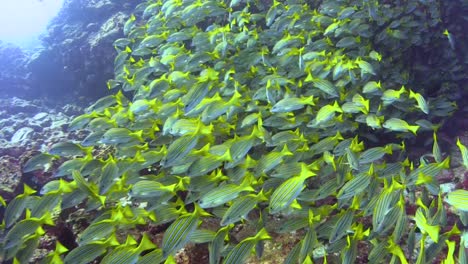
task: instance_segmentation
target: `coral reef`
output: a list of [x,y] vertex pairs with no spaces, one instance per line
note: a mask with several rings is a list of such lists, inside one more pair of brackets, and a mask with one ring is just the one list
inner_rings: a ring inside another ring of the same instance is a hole
[[68,133],[67,128],[68,124],[72,118],[82,111],[80,107],[70,105],[58,106],[60,105],[48,106],[40,100],[30,101],[14,97],[9,99],[0,99],[0,178],[2,188],[1,195],[5,197],[9,197],[20,190],[24,182],[32,186],[42,186],[46,181],[50,180],[50,174],[38,172],[26,174],[22,173],[22,168],[27,160],[41,151],[46,151],[50,146],[59,141],[75,139],[80,139],[80,134],[74,133]]

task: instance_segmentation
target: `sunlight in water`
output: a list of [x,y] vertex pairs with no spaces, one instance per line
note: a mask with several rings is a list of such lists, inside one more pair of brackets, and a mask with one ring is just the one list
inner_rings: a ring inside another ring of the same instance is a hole
[[24,45],[37,39],[38,35],[45,31],[47,25],[52,18],[56,15],[62,6],[63,0],[0,0],[0,40],[4,42],[9,42],[20,45]]

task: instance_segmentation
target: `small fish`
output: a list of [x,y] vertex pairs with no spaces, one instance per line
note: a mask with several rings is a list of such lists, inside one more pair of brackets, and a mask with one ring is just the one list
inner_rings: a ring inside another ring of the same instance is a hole
[[76,183],[78,188],[85,193],[96,200],[96,201],[100,202],[101,206],[105,204],[106,196],[103,196],[99,195],[97,186],[93,183],[90,183],[86,181],[80,173],[79,171],[75,170],[73,170],[72,174],[73,178]]
[[372,50],[369,54],[369,57],[376,61],[379,61],[379,63],[382,59],[382,55],[379,53],[373,50],[373,52]]
[[162,252],[162,249],[157,248],[148,253],[144,255],[139,257],[137,264],[147,264],[160,263],[164,260]]
[[212,124],[208,125],[203,124],[203,123],[200,118],[196,119],[180,119],[174,122],[170,129],[169,130],[172,135],[183,136],[181,135],[200,133],[198,134],[205,135],[209,135],[213,132],[213,128],[214,128]]
[[353,210],[343,210],[332,230],[329,237],[329,242],[332,243],[336,242],[339,239],[346,235],[347,230],[351,227],[354,218],[354,214]]
[[416,100],[418,108],[420,108],[425,114],[429,114],[429,106],[428,104],[422,95],[418,93],[416,93],[411,90],[409,92],[409,98],[412,98]]
[[384,225],[388,220],[391,212],[395,212],[394,207],[397,203],[399,198],[399,192],[393,192],[393,187],[394,181],[392,184],[389,188],[386,183],[382,192],[381,192],[376,201],[376,203],[373,209],[372,221],[373,227],[373,231],[380,232],[384,229],[388,227]]
[[39,198],[31,209],[31,215],[32,217],[36,217],[38,218],[42,216],[47,212],[54,212],[60,211],[60,204],[62,196],[62,193],[59,193],[60,189],[59,190],[52,192],[42,196]]
[[405,234],[408,223],[408,218],[406,213],[405,206],[406,206],[404,196],[400,193],[400,198],[396,205],[398,212],[398,219],[396,223],[395,228],[392,235],[395,242],[400,241],[400,240],[404,234]]
[[344,185],[340,190],[337,195],[337,199],[344,200],[349,199],[359,194],[365,190],[367,188],[371,181],[371,176],[368,175],[368,173],[359,173],[359,174],[355,176]]
[[228,254],[224,260],[223,264],[233,264],[244,263],[257,243],[263,240],[267,240],[272,238],[268,234],[265,228],[262,228],[255,236],[247,238],[243,240],[232,249]]
[[23,193],[18,195],[10,201],[6,207],[4,218],[4,223],[6,228],[8,228],[14,224],[23,213],[28,203],[29,200],[28,197],[37,192],[31,188],[27,185],[23,183],[24,189]]
[[115,232],[116,228],[116,224],[114,220],[110,219],[105,219],[100,221],[92,223],[81,232],[79,237],[77,241],[80,246],[83,245],[89,244],[90,242],[97,241],[107,238],[113,234]]
[[455,40],[452,34],[446,29],[445,29],[443,33],[447,38],[449,42],[450,46],[452,50],[455,50]]
[[197,30],[197,28],[196,27],[192,27],[190,28],[186,28],[174,33],[170,34],[167,38],[167,42],[171,43],[172,42],[180,42],[192,39],[192,38],[195,34]]
[[168,76],[168,78],[170,82],[175,84],[175,85],[179,86],[185,82],[186,81],[190,80],[190,72],[176,71],[172,71]]
[[120,176],[121,174],[117,165],[117,162],[111,157],[109,157],[109,158],[105,163],[100,174],[99,189],[99,194],[102,195],[108,192],[110,188],[114,185]]
[[333,76],[333,81],[335,81],[339,79],[345,74],[347,69],[345,67],[347,66],[342,62],[338,62],[335,66],[333,70],[333,73],[332,78]]
[[213,103],[206,107],[202,113],[201,118],[202,122],[204,123],[208,123],[215,120],[216,119],[227,112],[231,107],[237,106],[241,106],[241,104],[240,100],[242,97],[240,93],[236,91],[228,101],[221,100]]
[[324,153],[323,152],[332,150],[343,138],[339,131],[333,136],[330,136],[323,139],[317,142],[310,147],[310,151],[312,155]]
[[465,211],[463,212],[468,212],[468,191],[466,190],[459,189],[448,193],[446,200],[449,204],[458,210]]
[[124,35],[128,35],[130,31],[134,26],[136,23],[136,18],[132,13],[131,15],[127,21],[125,22],[124,27]]
[[333,105],[326,105],[320,108],[314,120],[312,121],[314,126],[316,126],[322,123],[326,122],[330,120],[334,117],[336,112],[342,113],[343,111],[336,101],[335,101]]
[[69,160],[66,161],[60,165],[54,173],[54,177],[60,177],[67,176],[71,175],[73,170],[80,170],[92,159],[91,156],[88,156],[84,158],[76,158]]
[[[303,60],[306,61],[310,61],[316,59],[320,57],[326,57],[327,55],[326,51],[324,50],[320,51],[322,52],[313,51],[306,53],[303,56]],[[312,77],[311,75],[310,77]]]
[[162,241],[162,249],[163,257],[166,258],[174,253],[183,247],[189,241],[190,237],[194,230],[198,227],[199,223],[200,217],[205,216],[211,216],[199,207],[196,202],[194,212],[190,213],[186,213],[176,219],[169,227],[165,232]]
[[301,165],[301,171],[299,175],[291,177],[291,178],[283,182],[273,193],[270,198],[270,213],[273,214],[277,213],[285,209],[291,205],[299,195],[305,187],[304,182],[306,179],[315,175],[303,162]]
[[274,113],[279,113],[290,112],[301,109],[306,105],[315,105],[315,99],[312,95],[308,97],[300,97],[302,98],[293,97],[285,98],[279,101],[272,107],[270,111]]
[[136,100],[131,103],[130,104],[129,111],[130,111],[134,114],[141,114],[145,112],[150,109],[154,110],[152,111],[157,111],[159,104],[158,105],[158,101],[156,98],[151,100],[144,99],[140,99]]
[[346,155],[347,161],[350,167],[353,169],[357,171],[359,171],[359,164],[360,166],[357,155],[351,148],[348,148],[344,151],[346,151]]
[[77,247],[69,252],[66,256],[63,261],[64,264],[86,264],[91,262],[98,257],[102,255],[106,252],[108,247],[120,245],[116,237],[115,232],[104,241],[103,240],[91,242],[87,244]]
[[[162,76],[151,81],[145,90],[147,89],[149,99],[150,98],[155,98],[160,95],[169,90],[170,84],[169,80],[167,78],[167,74],[163,74]],[[157,66],[159,62],[155,60],[152,56],[149,63],[151,67],[157,67]]]
[[[447,245],[448,250],[447,251],[447,255],[445,259],[442,263],[447,264],[455,264],[456,262],[454,258],[455,253],[455,249],[456,243],[455,241],[451,241],[447,239],[445,241]],[[462,263],[461,261],[460,263]]]
[[131,143],[132,142],[144,142],[144,140],[142,136],[143,131],[141,130],[134,132],[126,128],[111,128],[105,133],[104,134],[100,141],[104,144],[114,145]]
[[351,48],[357,45],[360,41],[359,35],[358,37],[347,36],[349,37],[344,37],[339,40],[335,45],[336,47],[341,48]]
[[[341,108],[344,113],[349,113],[354,114],[365,111],[365,110],[362,105],[358,104],[354,102],[345,102],[341,107]],[[360,121],[356,119],[356,121],[357,121],[359,122]]]
[[120,127],[125,127],[129,126],[132,121],[134,121],[134,115],[125,108],[123,106],[122,108],[115,112],[111,117],[112,120],[116,122],[116,124]]
[[51,252],[43,259],[45,263],[61,263],[63,262],[61,257],[59,257],[69,250],[58,241],[56,241],[55,246],[55,250],[52,252]]
[[[234,137],[232,144],[230,148],[230,152],[232,160],[232,163],[236,163],[245,157],[253,146],[254,146],[255,139],[255,135],[253,133],[252,135],[240,137]],[[254,127],[255,131],[256,127]]]
[[332,23],[325,29],[325,30],[323,34],[325,36],[332,35],[330,34],[335,32],[334,31],[343,23],[340,21],[336,21]]
[[92,119],[99,117],[99,114],[93,111],[94,112],[92,112],[88,114],[84,114],[74,118],[69,125],[68,128],[69,131],[73,131],[84,128]]
[[287,146],[287,144],[284,144],[283,150],[279,151],[273,151],[261,157],[256,167],[255,172],[256,175],[259,175],[263,173],[267,173],[269,171],[273,169],[278,165],[288,156],[292,156],[295,155],[291,152],[290,152]]
[[361,75],[365,74],[363,73],[368,73],[374,75],[376,75],[376,73],[373,67],[370,63],[363,60],[359,57],[358,57],[355,62],[359,67],[361,70]]
[[217,233],[212,241],[208,246],[209,252],[209,263],[212,264],[216,264],[218,263],[221,256],[221,253],[224,247],[225,242],[224,244],[225,239],[229,237],[228,235],[229,231],[235,226],[232,223],[231,225],[227,225],[218,229]]
[[426,131],[436,131],[440,128],[441,124],[434,124],[427,120],[423,119],[418,119],[420,120],[415,121],[415,124],[419,125],[420,127]]
[[365,120],[367,125],[373,129],[377,129],[382,127],[382,122],[384,118],[383,116],[378,116],[374,114],[370,114],[366,116],[366,120]]
[[289,218],[282,221],[281,225],[277,231],[275,232],[282,233],[288,233],[296,231],[302,228],[304,228],[308,226],[308,219],[307,219],[304,217],[292,217],[294,218]]
[[41,228],[42,224],[46,223],[50,225],[54,225],[49,212],[41,218],[32,218],[24,219],[20,221],[12,228],[6,234],[3,239],[2,248],[2,252],[9,251],[17,252],[23,245],[29,237],[37,235],[40,236],[46,232]]
[[117,127],[117,123],[115,121],[108,117],[99,117],[95,118],[87,124],[87,128],[95,132],[99,132],[104,131],[104,132],[109,129],[115,127]]
[[391,145],[387,145],[384,147],[376,147],[368,149],[361,154],[360,153],[359,159],[359,163],[362,164],[366,164],[371,163],[380,159],[386,154],[392,154],[393,149]]
[[457,140],[456,144],[459,149],[461,153],[463,164],[466,169],[468,169],[468,150],[466,146],[461,143],[460,138],[457,138]]
[[448,169],[450,165],[450,157],[447,157],[446,159],[439,163],[433,163],[427,164],[421,163],[419,167],[417,169],[413,169],[410,173],[407,178],[407,184],[412,184],[418,181],[419,178],[420,183],[422,179],[423,181],[428,180],[432,180],[429,178],[434,178],[444,169]]
[[289,131],[291,130],[284,131],[277,133],[271,137],[271,142],[267,142],[267,146],[280,146],[286,144],[290,145],[294,142],[299,144],[300,143],[306,143],[307,141],[304,137],[304,135],[300,132],[299,128],[294,131]]
[[25,163],[23,168],[23,172],[25,173],[37,170],[42,169],[46,171],[49,169],[52,164],[53,161],[59,157],[45,153],[41,153],[34,156]]
[[370,107],[370,102],[369,100],[364,98],[363,96],[359,94],[355,94],[352,99],[352,102],[358,105],[362,113],[367,115],[369,113]]
[[335,156],[328,151],[325,151],[323,154],[323,158],[326,163],[332,165],[334,171],[336,171],[336,169]]
[[110,107],[118,103],[117,96],[115,95],[110,95],[103,97],[98,100],[93,104],[87,108],[86,109],[87,114],[92,114],[93,112],[98,113],[103,112],[105,109]]
[[176,115],[177,116],[181,116],[181,112],[180,110],[183,106],[182,100],[180,98],[175,101],[171,102],[167,102],[163,104],[159,107],[155,107],[153,111],[149,112],[150,115],[152,112],[157,113],[160,118],[164,118]]
[[397,118],[390,118],[384,122],[383,127],[393,131],[406,132],[410,131],[414,134],[416,135],[417,130],[418,132],[419,126],[417,125],[410,125],[405,121],[401,119]]
[[273,54],[277,53],[282,50],[286,48],[286,47],[290,47],[301,43],[302,42],[304,38],[301,36],[291,36],[289,33],[276,43],[275,44],[273,47],[272,52]]
[[196,146],[200,137],[196,135],[187,134],[187,135],[182,136],[177,139],[168,147],[167,152],[167,156],[162,159],[161,164],[163,167],[167,167],[172,166],[176,164],[190,153]]
[[382,89],[380,81],[379,82],[371,81],[365,84],[362,91],[364,93],[372,93],[380,90],[381,89]]
[[253,192],[254,190],[251,185],[251,180],[246,177],[240,185],[230,184],[225,184],[213,189],[207,193],[202,196],[199,201],[200,208],[207,208],[216,207],[223,204],[233,200],[237,197],[243,192]]
[[120,39],[116,39],[113,44],[115,48],[126,49],[124,48],[130,45],[134,42],[134,40],[126,38],[118,38]]
[[69,142],[60,142],[55,144],[49,149],[48,153],[52,155],[63,156],[75,156],[87,154],[89,155],[91,150],[90,148],[84,148],[77,144]]
[[414,219],[416,223],[416,224],[423,234],[428,234],[434,242],[438,242],[440,226],[438,225],[430,225],[427,220],[423,212],[422,208],[419,208],[416,212]]
[[[401,264],[408,264],[408,262],[404,253],[402,249],[399,245],[395,243],[391,237],[389,237],[387,241],[388,241],[388,245],[386,247],[387,250],[393,255],[398,257]],[[425,262],[420,262],[418,261],[414,263],[423,263]],[[422,247],[421,251],[424,252],[423,248]],[[424,243],[421,239],[422,244],[424,244]]]
[[283,130],[293,129],[301,125],[302,121],[294,116],[292,113],[279,113],[271,116],[262,121],[264,126],[276,128]]
[[438,223],[441,225],[446,225],[447,223],[447,210],[443,200],[441,192],[439,192],[437,199],[437,209],[436,213],[432,216],[433,222],[431,223]]
[[267,197],[263,193],[263,189],[257,194],[250,194],[243,196],[241,196],[235,199],[232,204],[223,216],[220,225],[224,226],[232,224],[246,217],[249,212],[256,207],[259,202],[267,200]]
[[137,247],[136,244],[137,242],[129,235],[125,243],[116,247],[111,251],[102,259],[100,263],[106,264],[131,263],[136,263],[139,259],[140,254],[144,251],[150,250],[156,247],[146,233],[144,233],[139,245]]
[[358,8],[355,6],[349,6],[351,7],[347,7],[340,11],[338,14],[340,20],[347,18],[348,18],[357,11],[358,11]]
[[194,117],[199,115],[199,113],[203,112],[207,106],[208,107],[211,104],[223,100],[219,93],[218,91],[216,94],[211,97],[205,97],[201,98],[198,104],[195,105],[189,110],[186,108],[192,104],[186,105],[185,116],[190,117]]
[[138,47],[139,48],[155,48],[164,42],[167,37],[167,35],[166,33],[162,33],[158,35],[150,35],[144,38],[140,43]]
[[177,185],[175,184],[168,185],[164,185],[159,182],[151,180],[141,180],[132,185],[132,188],[130,194],[132,197],[143,198],[153,197],[152,198],[158,197],[164,194],[165,193],[172,193],[174,192]]
[[157,1],[155,2],[150,4],[144,9],[143,14],[143,18],[146,19],[147,19],[152,16],[158,14],[159,10],[160,11],[162,4],[162,2],[161,1]]
[[100,140],[105,133],[107,131],[97,131],[99,132],[94,132],[90,133],[87,137],[82,140],[80,144],[84,147],[89,147],[98,145]]
[[188,176],[193,177],[197,177],[208,174],[210,172],[221,166],[223,162],[228,162],[232,161],[232,157],[228,148],[222,155],[215,155],[210,153],[198,159],[190,165],[187,172]]
[[419,173],[416,181],[415,184],[416,185],[429,184],[434,182],[434,178],[432,176],[423,174],[424,173]]
[[396,101],[400,100],[401,95],[404,93],[406,93],[406,90],[404,86],[403,86],[397,91],[398,90],[389,89],[384,91],[382,97],[381,95],[381,99],[384,103],[384,105],[388,105]]
[[314,87],[318,88],[319,89],[332,97],[339,97],[339,95],[337,91],[337,89],[334,84],[329,81],[325,79],[316,79],[318,80],[314,80],[313,83]]

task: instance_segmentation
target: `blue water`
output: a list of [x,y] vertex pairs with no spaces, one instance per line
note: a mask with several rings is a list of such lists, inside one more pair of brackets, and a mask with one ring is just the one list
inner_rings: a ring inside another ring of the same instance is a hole
[[14,44],[28,50],[34,49],[41,45],[39,38],[40,34],[45,31],[50,20],[55,16],[56,16],[63,4],[63,0],[17,0],[13,1],[9,0],[0,0],[0,25],[5,25],[0,27],[0,41]]

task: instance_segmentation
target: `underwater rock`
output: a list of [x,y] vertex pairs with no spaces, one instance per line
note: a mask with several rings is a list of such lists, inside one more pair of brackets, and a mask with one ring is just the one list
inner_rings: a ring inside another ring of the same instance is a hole
[[4,156],[0,156],[0,172],[1,170],[0,177],[0,191],[0,195],[4,195],[7,193],[12,193],[19,182],[21,178],[21,167],[17,159],[10,156],[6,155]]
[[36,127],[36,128],[38,127],[37,131],[42,131],[42,128],[50,126],[52,122],[51,117],[49,113],[41,112],[32,117],[33,118],[29,121],[31,125],[37,126]]
[[63,106],[61,112],[67,116],[71,116],[78,115],[82,113],[82,107],[80,107],[76,105],[70,104],[66,104],[68,105]]
[[[118,12],[105,21],[101,26],[97,28],[97,32],[91,36],[89,40],[90,47],[93,51],[93,49],[97,48],[104,43],[111,45],[114,41],[119,35],[120,29],[128,17],[127,15],[122,12]],[[89,25],[94,25],[94,23],[88,25],[88,30],[91,28]]]
[[29,79],[34,85],[34,90],[44,96],[63,97],[68,100],[74,96],[84,96],[91,100],[98,98],[110,92],[106,88],[106,81],[113,77],[113,61],[116,54],[112,44],[114,40],[123,36],[122,31],[123,25],[137,2],[120,0],[116,1],[100,0],[93,1],[89,0],[69,0],[64,2],[64,6],[56,18],[51,21],[42,39],[45,47],[32,57],[27,64],[30,74]]
[[37,114],[33,117],[34,120],[38,120],[38,121],[42,120],[46,118],[48,114],[44,112],[41,112]]
[[0,97],[10,97],[14,95],[18,96],[26,93],[29,87],[29,84],[27,78],[27,70],[25,66],[25,61],[27,61],[27,55],[19,47],[6,43],[2,43],[0,40]]
[[[25,176],[22,172],[22,165],[39,151],[47,151],[51,145],[61,141],[72,139],[79,137],[78,132],[69,133],[66,128],[72,117],[82,112],[83,107],[77,105],[67,104],[63,106],[57,105],[59,102],[51,102],[43,99],[31,101],[17,98],[11,98],[0,100],[0,193],[4,197],[9,197],[18,185],[27,184],[38,184],[49,179],[49,176],[38,173]],[[51,103],[57,104],[52,106]]]
[[8,111],[15,113],[21,112],[24,113],[33,113],[38,111],[38,106],[34,104],[30,101],[25,100],[15,97],[14,97],[9,100],[8,101]]
[[16,131],[12,138],[10,139],[10,143],[14,144],[18,144],[22,145],[26,143],[28,139],[31,139],[33,135],[34,129],[29,127],[24,127]]

